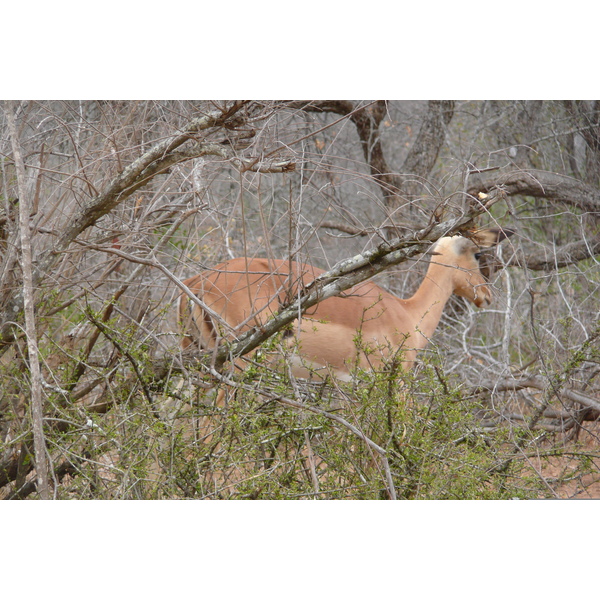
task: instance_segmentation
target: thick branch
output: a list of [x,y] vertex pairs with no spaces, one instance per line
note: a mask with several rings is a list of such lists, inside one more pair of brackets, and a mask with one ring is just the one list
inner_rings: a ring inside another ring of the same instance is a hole
[[551,271],[562,268],[593,257],[600,255],[600,233],[591,239],[586,239],[569,243],[559,247],[553,247],[539,251],[517,252],[513,258],[506,262],[506,266],[518,266],[525,267],[531,270],[540,271]]
[[180,133],[170,137],[156,145],[133,162],[119,175],[115,178],[104,192],[84,205],[73,218],[68,226],[60,236],[52,252],[43,259],[37,274],[39,278],[54,261],[55,256],[66,249],[72,241],[86,229],[96,223],[100,218],[108,213],[153,176],[183,159],[190,159],[190,155],[181,156],[173,155],[174,151],[197,133],[215,126],[224,125],[228,117],[232,116],[231,111],[225,114],[220,111],[214,111],[201,117],[191,120]]
[[[214,144],[197,144],[187,151],[176,153],[177,149],[199,132],[214,127],[221,126],[233,128],[240,124],[235,115],[245,103],[238,102],[226,111],[216,110],[192,120],[178,133],[157,144],[133,162],[109,184],[103,192],[83,205],[70,221],[66,228],[60,233],[53,249],[40,256],[32,275],[33,287],[37,287],[55,265],[59,257],[80,234],[125,200],[138,189],[149,182],[152,178],[178,162],[200,156],[204,153],[220,153],[222,149],[216,148]],[[7,302],[0,332],[0,345],[6,345],[14,341],[13,326],[23,308],[23,298],[21,293]]]
[[301,296],[294,301],[282,307],[278,313],[266,323],[247,331],[235,342],[229,346],[221,346],[214,357],[216,367],[220,368],[226,361],[250,352],[294,320],[312,306],[330,297],[338,295],[344,291],[394,265],[399,264],[418,254],[425,252],[433,242],[446,235],[458,234],[469,226],[475,217],[488,210],[490,206],[498,200],[500,196],[488,198],[487,203],[475,206],[461,216],[403,236],[381,244],[375,249],[342,261],[326,272],[319,276],[307,286]]
[[[515,377],[509,377],[499,380],[478,382],[476,390],[485,390],[499,392],[508,391],[510,390],[515,391],[528,388],[531,388],[545,392],[553,392],[552,384],[541,377],[532,375],[531,376]],[[600,411],[600,402],[597,400],[581,392],[568,388],[564,388],[559,391],[560,396],[579,404],[585,407]]]
[[576,207],[583,212],[596,213],[600,212],[600,190],[572,177],[551,172],[538,170],[518,171],[489,175],[480,179],[467,190],[469,194],[476,195],[481,192],[488,192],[496,188],[501,188],[507,195],[525,195],[542,198]]
[[[498,189],[509,195],[523,195],[546,199],[552,202],[559,203],[574,207],[583,213],[600,213],[600,190],[577,179],[556,173],[538,170],[519,171],[500,174],[495,173],[483,176],[469,187],[468,193],[473,195]],[[551,271],[596,256],[600,255],[600,233],[591,238],[575,241],[562,246],[535,252],[519,253],[507,264],[522,266],[535,270]]]
[[386,161],[379,133],[379,127],[387,112],[386,102],[381,100],[358,111],[350,101],[324,101],[302,104],[303,110],[317,112],[332,112],[343,115],[347,114],[356,126],[366,161],[370,168],[372,177],[379,185],[387,205],[392,210],[398,207],[400,196],[412,198],[421,194],[422,182],[426,180],[434,167],[441,148],[445,142],[446,128],[454,114],[454,101],[430,101],[417,136],[399,173],[392,172]]

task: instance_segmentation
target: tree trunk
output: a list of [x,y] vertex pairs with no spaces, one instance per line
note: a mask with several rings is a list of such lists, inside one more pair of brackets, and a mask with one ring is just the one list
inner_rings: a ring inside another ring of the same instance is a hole
[[31,398],[30,402],[34,443],[34,456],[38,490],[42,499],[49,499],[47,452],[43,428],[42,378],[40,368],[36,326],[34,294],[32,270],[32,256],[30,226],[30,201],[26,184],[26,176],[24,163],[21,154],[17,131],[14,118],[14,108],[13,103],[9,101],[6,113],[16,170],[19,196],[19,220],[21,251],[21,264],[23,279],[23,303],[31,385]]

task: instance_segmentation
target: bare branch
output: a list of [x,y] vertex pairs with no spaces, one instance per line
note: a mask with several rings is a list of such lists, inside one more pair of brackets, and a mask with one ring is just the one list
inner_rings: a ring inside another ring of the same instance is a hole
[[[510,196],[517,195],[531,196],[574,207],[583,213],[597,216],[600,212],[600,190],[580,180],[562,174],[538,170],[519,170],[479,178],[469,187],[468,193],[474,196],[494,190],[500,190]],[[575,241],[557,247],[553,245],[550,249],[524,252],[520,250],[507,264],[511,266],[525,266],[531,270],[551,271],[600,255],[600,234],[596,233],[593,237]]]
[[[192,158],[199,155],[195,152],[184,156],[173,154],[176,149],[190,139],[194,134],[212,127],[226,124],[228,118],[232,116],[229,112],[225,114],[221,111],[214,111],[199,118],[194,119],[187,124],[181,132],[156,145],[130,164],[121,174],[117,176],[104,192],[84,205],[79,211],[59,238],[52,252],[42,262],[41,268],[37,271],[39,278],[51,263],[56,255],[67,248],[72,241],[83,231],[89,227],[123,201],[142,185],[147,183],[149,179],[175,162],[179,162],[183,158]],[[196,150],[200,152],[207,150],[201,146]],[[216,148],[209,148],[210,151],[217,152]]]
[[269,162],[263,162],[258,159],[243,159],[237,158],[233,160],[234,164],[237,164],[242,172],[249,171],[260,173],[282,173],[294,171],[296,168],[296,164],[291,160],[267,163]]
[[319,225],[319,227],[329,229],[334,229],[353,236],[364,236],[369,235],[370,232],[364,229],[361,229],[347,224],[330,222],[331,221],[322,221]]
[[474,196],[481,192],[489,192],[494,189],[500,188],[509,196],[519,194],[548,199],[572,206],[584,212],[595,213],[600,212],[600,190],[581,181],[563,174],[531,169],[526,171],[520,170],[491,176],[483,177],[469,187],[468,193]]
[[[478,382],[476,390],[486,390],[494,392],[513,391],[530,388],[552,393],[554,390],[551,383],[540,376],[532,375],[517,377],[507,377],[497,380],[486,380]],[[579,404],[585,407],[600,411],[600,402],[591,397],[576,390],[567,388],[563,388],[559,392],[560,396]]]
[[519,250],[511,259],[506,262],[506,266],[516,266],[525,267],[531,270],[540,271],[553,271],[599,255],[600,255],[600,234],[592,238],[573,242],[557,247],[553,247],[548,250],[527,251]]
[[[126,199],[135,191],[148,183],[150,179],[176,163],[199,156],[198,152],[218,153],[222,150],[213,146],[196,145],[196,150],[189,153],[175,153],[177,149],[199,132],[216,126],[233,127],[240,125],[236,115],[244,103],[234,103],[229,110],[217,110],[207,113],[201,117],[193,119],[178,133],[160,142],[135,160],[114,179],[103,192],[83,205],[60,234],[52,250],[41,255],[32,274],[32,284],[36,288],[52,269],[59,257],[82,232],[93,225],[102,217],[107,214]],[[7,304],[0,333],[0,344],[5,348],[14,341],[13,326],[23,305],[23,295],[18,295]]]

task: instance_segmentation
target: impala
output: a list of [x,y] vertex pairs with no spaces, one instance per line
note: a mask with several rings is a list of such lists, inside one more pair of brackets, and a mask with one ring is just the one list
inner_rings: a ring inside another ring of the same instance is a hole
[[[406,371],[413,367],[417,351],[424,348],[438,326],[444,307],[452,294],[467,298],[479,308],[491,304],[491,292],[481,272],[478,259],[481,251],[493,247],[514,232],[491,227],[477,231],[468,238],[457,236],[441,238],[434,246],[427,274],[416,292],[410,299],[400,299],[371,281],[361,282],[339,296],[328,298],[306,311],[284,335],[283,341],[292,351],[291,367],[294,375],[305,378],[316,372],[332,372],[339,378],[348,379],[353,368],[376,369],[389,357],[398,354]],[[286,301],[294,298],[299,288],[307,285],[324,271],[310,265],[289,261],[258,258],[235,258],[188,279],[184,283],[203,303],[208,311],[189,301],[188,294],[182,294],[179,303],[179,319],[184,332],[183,349],[196,342],[200,348],[213,349],[222,338],[233,339],[248,329],[266,322]]]

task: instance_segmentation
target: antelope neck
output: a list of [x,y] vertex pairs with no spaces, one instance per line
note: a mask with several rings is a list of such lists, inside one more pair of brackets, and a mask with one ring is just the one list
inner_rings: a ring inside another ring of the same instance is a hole
[[[431,263],[419,288],[413,296],[405,301],[405,307],[415,319],[417,328],[426,338],[430,338],[434,333],[441,318],[445,305],[453,292],[452,275],[452,269],[437,263]],[[423,346],[427,343],[425,339]]]

